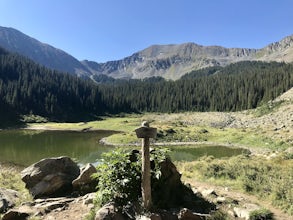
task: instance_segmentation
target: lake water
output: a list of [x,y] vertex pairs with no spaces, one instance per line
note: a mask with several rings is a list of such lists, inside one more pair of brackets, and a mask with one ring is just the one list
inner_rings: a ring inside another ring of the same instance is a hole
[[[79,163],[84,164],[89,162],[94,163],[100,158],[102,153],[108,151],[115,149],[110,146],[101,145],[99,142],[101,138],[108,136],[115,132],[103,131],[91,131],[87,132],[67,131],[48,131],[26,130],[2,130],[0,133],[0,162],[11,163],[22,166],[27,166],[40,160],[49,157],[68,156],[75,159]],[[242,153],[243,149],[233,149],[225,147],[213,146],[193,147],[180,146],[171,148],[171,158],[178,161],[181,160],[191,161],[196,159],[201,156],[208,155],[212,155],[216,157],[224,157],[236,155]]]
[[68,156],[75,159],[80,163],[84,164],[88,162],[95,162],[100,157],[102,153],[114,149],[109,146],[101,145],[98,141],[102,138],[113,134],[113,132],[105,131],[91,131],[87,132],[67,131],[49,131],[27,130],[2,130],[0,133],[0,162],[4,162],[11,163],[23,166],[27,166],[40,160],[49,157]]

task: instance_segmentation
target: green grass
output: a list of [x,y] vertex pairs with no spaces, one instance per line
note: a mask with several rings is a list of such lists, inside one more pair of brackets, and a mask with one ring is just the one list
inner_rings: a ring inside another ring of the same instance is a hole
[[[201,125],[187,125],[182,122],[184,115],[180,114],[161,114],[155,113],[151,114],[138,115],[137,114],[131,115],[126,115],[123,117],[105,117],[101,120],[97,121],[74,123],[56,123],[52,122],[42,123],[29,123],[28,127],[33,129],[41,126],[44,129],[69,130],[81,130],[89,128],[92,130],[112,130],[121,132],[122,133],[115,134],[106,138],[107,142],[109,143],[121,145],[129,145],[136,144],[140,142],[137,138],[134,130],[139,127],[142,121],[147,120],[152,122],[150,126],[156,127],[158,131],[158,135],[155,141],[158,142],[202,142],[222,144],[223,145],[228,144],[254,148],[264,148],[272,150],[283,149],[287,148],[289,146],[284,142],[275,140],[268,136],[265,131],[257,129],[247,129],[225,128],[224,129]],[[187,113],[188,118],[193,113]]]
[[269,102],[264,104],[260,106],[255,109],[252,110],[252,112],[256,117],[260,117],[276,111],[279,109],[284,101],[280,101],[276,102]]
[[23,181],[21,179],[20,173],[20,169],[13,167],[15,166],[9,165],[0,164],[0,188],[2,188],[11,189],[16,191],[19,192],[19,197],[17,203],[17,205],[22,204],[20,203],[30,201],[33,199],[32,198],[28,191],[25,187],[25,185]]
[[293,192],[292,188],[293,182],[293,159],[285,154],[280,153],[277,157],[269,159],[258,156],[237,156],[226,159],[216,159],[212,157],[204,157],[197,161],[180,163],[176,164],[180,169],[180,172],[183,173],[183,178],[188,182],[192,182],[192,179],[199,179],[206,182],[211,182],[215,184],[235,189],[258,196],[260,199],[269,201],[274,205],[291,215],[293,215]]
[[37,128],[41,126],[48,129],[65,130],[80,130],[90,128],[93,130],[111,130],[125,132],[129,132],[133,130],[140,125],[141,121],[138,115],[128,115],[130,116],[122,117],[106,117],[101,120],[97,121],[86,122],[72,123],[57,123],[53,122],[41,123],[28,123],[27,126],[32,129]]

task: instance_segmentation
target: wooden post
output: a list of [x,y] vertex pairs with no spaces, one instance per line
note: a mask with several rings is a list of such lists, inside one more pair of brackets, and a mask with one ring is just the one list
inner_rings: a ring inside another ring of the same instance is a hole
[[144,121],[141,125],[143,126],[135,130],[136,134],[138,138],[142,138],[142,180],[141,187],[142,191],[143,207],[148,210],[150,209],[152,205],[151,189],[151,185],[150,164],[150,153],[149,149],[150,143],[150,138],[154,138],[156,137],[157,129],[155,128],[150,128],[148,122]]

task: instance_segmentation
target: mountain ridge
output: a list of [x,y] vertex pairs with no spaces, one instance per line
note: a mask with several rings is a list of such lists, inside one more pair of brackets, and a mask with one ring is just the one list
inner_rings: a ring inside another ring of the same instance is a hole
[[18,53],[27,57],[38,63],[50,68],[69,73],[80,75],[87,74],[85,75],[90,75],[90,72],[75,58],[62,50],[45,43],[43,43],[33,38],[28,36],[17,30],[12,28],[8,28],[0,27],[0,45],[4,48],[9,51]]
[[189,42],[181,44],[153,45],[124,58],[119,60],[110,61],[102,63],[87,60],[79,61],[68,53],[30,37],[15,29],[0,27],[0,45],[9,51],[17,52],[32,59],[36,62],[44,65],[50,68],[59,70],[85,77],[94,79],[98,75],[104,74],[113,78],[137,79],[141,79],[149,77],[158,76],[168,79],[176,80],[187,73],[191,71],[213,66],[225,66],[229,64],[241,61],[253,61],[257,60],[262,61],[293,62],[293,35],[288,36],[277,42],[272,43],[261,49],[245,48],[228,48],[220,46],[203,46],[195,43]]

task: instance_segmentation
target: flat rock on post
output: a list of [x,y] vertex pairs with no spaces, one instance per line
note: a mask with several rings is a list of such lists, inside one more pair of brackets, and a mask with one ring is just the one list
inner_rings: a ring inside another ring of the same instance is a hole
[[140,127],[135,130],[136,134],[138,138],[155,138],[157,133],[157,128],[146,127],[142,126],[144,127]]

